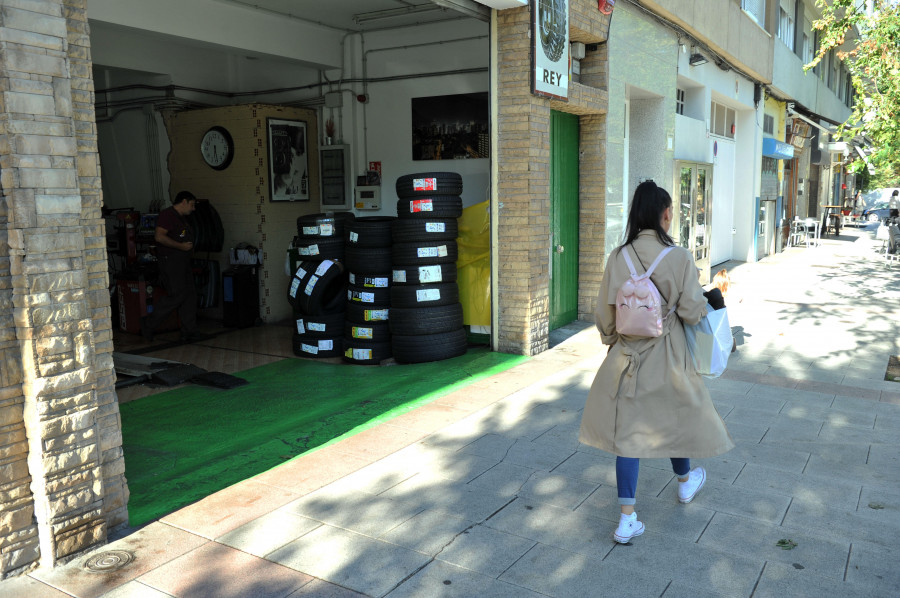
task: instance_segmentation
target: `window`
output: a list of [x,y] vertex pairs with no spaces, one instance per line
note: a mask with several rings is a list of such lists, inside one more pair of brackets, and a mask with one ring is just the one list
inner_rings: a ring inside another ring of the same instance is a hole
[[778,30],[777,34],[780,40],[793,52],[795,45],[795,9],[794,0],[780,0],[779,13]]
[[686,91],[680,88],[676,88],[676,114],[684,115],[685,92]]
[[774,135],[774,117],[768,114],[764,114],[763,129],[764,133],[770,135]]
[[734,139],[734,133],[736,118],[736,111],[716,102],[712,102],[710,115],[711,129],[710,133],[719,136]]
[[741,8],[763,28],[765,25],[765,0],[741,0]]
[[813,33],[812,25],[809,19],[804,18],[803,25],[803,29],[801,45],[801,52],[800,56],[804,64],[807,64],[813,60],[814,56],[814,48],[812,43],[813,39],[812,37]]

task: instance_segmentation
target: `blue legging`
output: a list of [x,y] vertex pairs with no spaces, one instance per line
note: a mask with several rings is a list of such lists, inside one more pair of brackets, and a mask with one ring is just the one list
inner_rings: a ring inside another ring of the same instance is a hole
[[[634,505],[639,471],[639,459],[617,456],[616,461],[616,472],[618,491],[618,500],[620,505]],[[688,474],[690,470],[690,458],[670,458],[674,472],[678,477],[682,477]]]

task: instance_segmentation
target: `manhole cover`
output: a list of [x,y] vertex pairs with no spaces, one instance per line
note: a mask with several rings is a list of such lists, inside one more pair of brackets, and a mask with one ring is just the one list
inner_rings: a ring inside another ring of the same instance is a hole
[[900,381],[900,357],[896,356],[890,356],[884,380],[888,381]]
[[84,564],[84,568],[91,572],[106,573],[116,571],[126,566],[134,560],[134,554],[128,551],[122,550],[112,550],[96,554],[88,559]]

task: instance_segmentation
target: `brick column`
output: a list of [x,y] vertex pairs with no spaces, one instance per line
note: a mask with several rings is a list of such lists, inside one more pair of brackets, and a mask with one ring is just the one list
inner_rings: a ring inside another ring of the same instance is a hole
[[[0,461],[0,576],[14,574],[37,564],[49,566],[105,541],[108,527],[125,524],[127,495],[121,446],[121,428],[115,391],[104,223],[100,214],[101,197],[88,31],[85,0],[31,0],[5,3],[0,12],[0,157],[2,192],[2,248],[7,251],[0,268],[0,316],[13,326],[3,327],[2,396],[12,417],[0,419],[10,445],[0,447],[0,459],[11,454],[17,457]],[[27,470],[19,464],[27,450]]]

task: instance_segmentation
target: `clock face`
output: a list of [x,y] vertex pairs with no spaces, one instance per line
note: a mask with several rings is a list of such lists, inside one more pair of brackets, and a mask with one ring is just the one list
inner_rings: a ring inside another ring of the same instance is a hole
[[234,145],[231,137],[227,130],[222,127],[212,127],[204,134],[201,144],[201,153],[204,160],[209,166],[217,170],[222,170],[228,167],[232,160],[234,153]]

